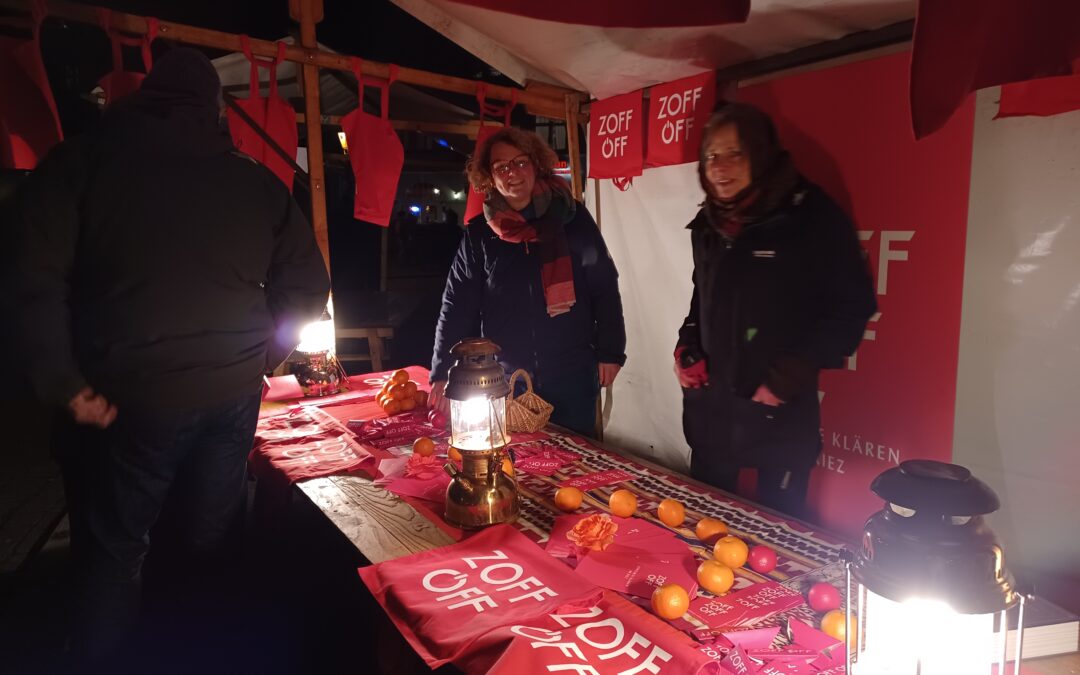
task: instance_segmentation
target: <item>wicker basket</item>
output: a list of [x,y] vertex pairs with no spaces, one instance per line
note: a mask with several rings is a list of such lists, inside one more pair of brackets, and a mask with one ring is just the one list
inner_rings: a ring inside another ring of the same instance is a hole
[[[517,369],[510,378],[510,388],[511,392],[507,401],[506,415],[507,419],[507,428],[509,432],[530,433],[539,431],[547,424],[554,409],[552,405],[544,400],[533,391],[533,386],[530,375],[523,369]],[[523,376],[527,386],[526,392],[515,398],[514,394],[516,381],[519,376]]]

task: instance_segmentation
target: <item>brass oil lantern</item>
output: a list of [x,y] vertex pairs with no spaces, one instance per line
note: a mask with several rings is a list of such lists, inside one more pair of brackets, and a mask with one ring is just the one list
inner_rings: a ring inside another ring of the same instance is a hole
[[458,343],[450,350],[456,361],[450,369],[445,394],[450,403],[451,445],[462,455],[462,469],[449,461],[444,468],[452,478],[446,493],[445,516],[448,522],[461,528],[472,529],[514,521],[518,514],[518,495],[514,479],[502,472],[509,436],[506,430],[506,400],[510,392],[503,366],[494,358],[501,348],[486,338],[470,338]]

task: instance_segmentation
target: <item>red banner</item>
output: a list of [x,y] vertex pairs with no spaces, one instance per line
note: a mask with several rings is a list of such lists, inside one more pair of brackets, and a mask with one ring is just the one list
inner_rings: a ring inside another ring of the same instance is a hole
[[591,103],[589,141],[589,177],[597,179],[611,178],[616,179],[630,178],[641,175],[644,163],[644,123],[642,111],[642,91],[637,91]]
[[1045,78],[1003,85],[1001,89],[999,109],[994,119],[1018,116],[1049,116],[1080,109],[1080,74],[1066,76]]
[[906,68],[911,54],[903,53],[785,77],[739,90],[739,99],[760,106],[774,116],[780,136],[802,172],[824,188],[851,215],[870,260],[880,309],[866,328],[864,340],[844,369],[824,372],[821,379],[823,450],[811,483],[810,500],[820,522],[847,533],[856,533],[868,515],[882,507],[868,487],[877,474],[910,458],[951,459],[974,111],[970,99],[939,132],[916,143],[909,130]]
[[716,95],[715,72],[708,72],[650,88],[647,153],[644,166],[655,167],[680,164],[697,161],[703,129],[715,105]]

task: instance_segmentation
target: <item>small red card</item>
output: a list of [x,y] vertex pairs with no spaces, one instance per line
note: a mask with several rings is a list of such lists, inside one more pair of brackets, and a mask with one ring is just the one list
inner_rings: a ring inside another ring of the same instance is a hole
[[568,487],[575,487],[583,491],[627,481],[633,480],[635,476],[619,469],[611,469],[592,473],[566,480],[561,483],[561,486]]
[[697,588],[696,571],[698,563],[694,555],[686,544],[677,538],[657,538],[648,539],[648,548],[616,543],[601,551],[591,551],[581,559],[576,568],[577,573],[601,587],[649,599],[656,587],[669,583],[678,583],[693,597]]
[[805,600],[801,594],[771,580],[767,580],[744,589],[719,597],[700,597],[692,601],[689,612],[710,627],[737,628],[753,626],[759,622],[780,613],[805,604]]

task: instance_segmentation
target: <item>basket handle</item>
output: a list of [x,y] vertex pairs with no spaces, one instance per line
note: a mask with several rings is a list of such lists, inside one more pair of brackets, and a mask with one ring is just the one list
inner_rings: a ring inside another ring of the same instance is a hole
[[517,369],[512,374],[509,381],[510,393],[508,400],[508,402],[512,402],[515,397],[515,387],[516,381],[519,376],[524,376],[527,387],[526,393],[533,393],[533,384],[529,373],[523,369]]

